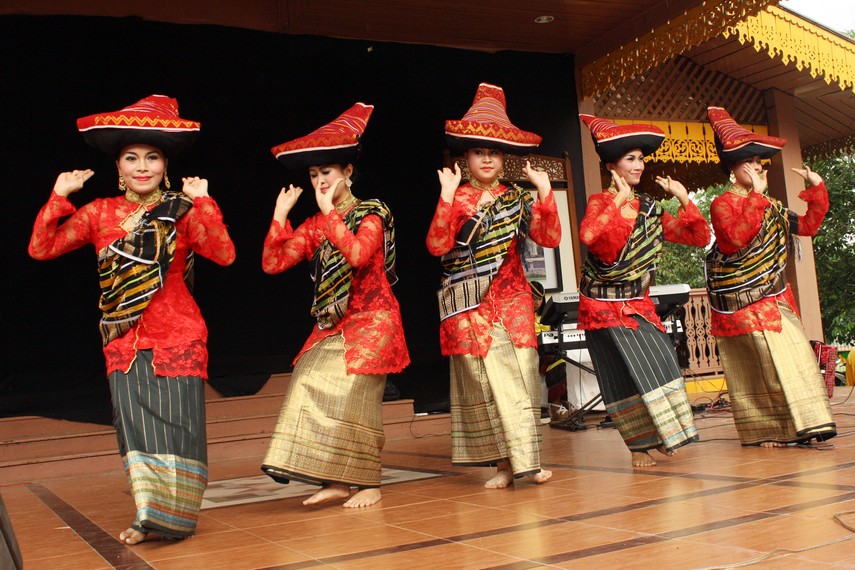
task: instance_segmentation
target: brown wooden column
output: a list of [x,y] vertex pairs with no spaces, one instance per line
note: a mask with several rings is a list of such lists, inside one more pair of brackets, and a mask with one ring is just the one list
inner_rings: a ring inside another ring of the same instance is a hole
[[[802,167],[802,159],[794,97],[776,89],[770,89],[764,92],[770,134],[788,139],[788,143],[780,153],[773,158],[768,174],[770,195],[786,204],[790,209],[801,215],[806,212],[806,205],[797,195],[806,188],[803,178],[790,169]],[[812,244],[812,238],[800,236],[801,260],[794,254],[790,255],[786,273],[787,279],[793,289],[799,308],[805,330],[809,339],[821,340],[824,338],[821,320],[819,297]]]

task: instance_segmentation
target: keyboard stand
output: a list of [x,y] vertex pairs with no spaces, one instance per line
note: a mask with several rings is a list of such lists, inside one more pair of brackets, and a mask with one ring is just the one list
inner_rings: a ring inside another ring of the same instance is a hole
[[584,422],[584,417],[586,413],[592,411],[592,409],[603,401],[602,393],[599,393],[572,413],[566,419],[559,421],[554,421],[549,424],[551,428],[562,429],[572,431],[586,430],[588,427]]
[[[588,427],[583,420],[586,413],[592,411],[594,407],[598,405],[603,401],[602,394],[599,393],[580,407],[572,412],[568,417],[563,420],[550,422],[550,427],[572,431],[586,430]],[[569,357],[568,352],[563,346],[563,342],[559,341],[559,351],[566,362],[574,366],[595,376],[597,375],[593,369]],[[558,339],[562,339],[561,334]]]

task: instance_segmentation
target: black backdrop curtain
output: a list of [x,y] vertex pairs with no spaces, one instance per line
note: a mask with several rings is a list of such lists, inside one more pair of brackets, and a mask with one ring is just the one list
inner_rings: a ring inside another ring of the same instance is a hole
[[[86,145],[75,128],[76,117],[120,108],[154,92],[178,98],[182,116],[203,123],[199,142],[169,163],[173,182],[190,175],[205,177],[224,214],[237,248],[236,264],[225,269],[199,258],[195,294],[209,327],[210,379],[230,395],[254,392],[271,373],[285,372],[310,331],[311,288],[306,264],[274,277],[263,274],[260,265],[261,250],[279,188],[290,183],[309,186],[306,174],[292,175],[269,154],[272,146],[314,130],[359,100],[377,106],[364,138],[354,191],[360,197],[379,197],[390,205],[398,225],[398,296],[413,364],[402,374],[390,376],[404,397],[415,398],[417,409],[427,409],[447,403],[448,371],[439,349],[435,293],[440,273],[438,260],[428,254],[423,242],[440,192],[435,171],[441,167],[444,120],[461,118],[483,80],[505,88],[512,122],[545,138],[539,152],[558,155],[566,149],[577,157],[579,132],[572,56],[508,52],[494,54],[425,46],[283,35],[212,26],[185,26],[114,18],[0,16],[0,99],[2,118],[0,125],[0,189],[6,203],[3,239],[2,377],[0,381],[0,415],[36,414],[85,419],[109,413],[109,398],[97,324],[98,285],[94,250],[88,246],[49,262],[31,260],[25,252],[35,215],[46,200],[58,172],[91,167],[97,175],[71,200],[77,205],[117,192],[114,161]],[[291,216],[298,223],[318,210],[310,192],[305,193]]]

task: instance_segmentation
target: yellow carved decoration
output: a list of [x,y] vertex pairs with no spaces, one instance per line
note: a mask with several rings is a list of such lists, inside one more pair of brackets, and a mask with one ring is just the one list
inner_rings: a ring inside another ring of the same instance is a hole
[[802,150],[803,160],[807,163],[821,158],[845,155],[855,155],[855,136],[847,136],[841,138],[813,145],[807,148]]
[[793,64],[799,70],[807,69],[813,78],[823,78],[827,84],[836,83],[842,90],[855,89],[855,42],[832,33],[776,6],[769,6],[766,10],[749,17],[734,26],[724,34],[727,38],[732,31],[741,43],[751,43],[758,52],[764,49],[771,58],[779,57],[787,64]]
[[[664,131],[666,135],[665,140],[655,154],[645,157],[645,161],[692,163],[718,163],[719,159],[715,148],[713,128],[707,122],[671,121],[660,121],[621,119],[609,119],[616,124],[621,125],[642,123],[655,125]],[[768,134],[767,125],[759,125],[743,124],[742,126],[752,132],[764,135]]]
[[777,4],[778,0],[706,0],[683,14],[639,37],[633,41],[585,66],[582,70],[582,91],[585,97],[596,97],[611,87],[632,79],[699,44],[728,30],[772,4]]

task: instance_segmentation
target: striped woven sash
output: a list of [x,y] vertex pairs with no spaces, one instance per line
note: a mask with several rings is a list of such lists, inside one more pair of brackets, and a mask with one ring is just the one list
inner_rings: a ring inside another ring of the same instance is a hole
[[[314,298],[310,314],[317,319],[319,328],[324,329],[332,327],[339,322],[346,313],[353,270],[337,247],[325,238],[311,258],[310,275],[314,283]],[[396,283],[395,263],[396,259],[394,219],[388,207],[380,200],[373,199],[362,201],[344,215],[343,220],[351,232],[356,233],[363,219],[370,214],[380,217],[384,225],[384,266],[387,278],[391,284]]]
[[798,227],[798,216],[774,199],[771,205],[765,209],[760,229],[750,243],[729,255],[721,252],[716,242],[706,258],[705,269],[708,294],[711,306],[716,311],[722,313],[733,313],[764,298],[782,293],[786,287],[784,272],[788,257],[788,248]]
[[479,211],[463,225],[457,236],[455,246],[441,258],[443,275],[438,296],[441,321],[454,315],[477,307],[502,264],[515,236],[519,235],[523,240],[527,235],[533,200],[530,192],[515,185],[501,195],[485,210]]
[[[192,207],[192,201],[182,193],[165,193],[163,201],[142,216],[136,227],[123,237],[103,248],[98,255],[101,295],[99,304],[102,314],[100,324],[103,346],[127,333],[134,325],[147,307],[155,293],[161,288],[174,257],[176,237],[175,222]],[[184,274],[187,285],[192,285],[193,260],[190,252]]]
[[586,297],[603,300],[624,300],[642,298],[647,290],[655,273],[657,259],[663,245],[664,237],[661,219],[664,209],[647,194],[639,194],[640,205],[634,228],[621,252],[613,263],[605,264],[595,256],[589,253],[583,268],[580,291]]

